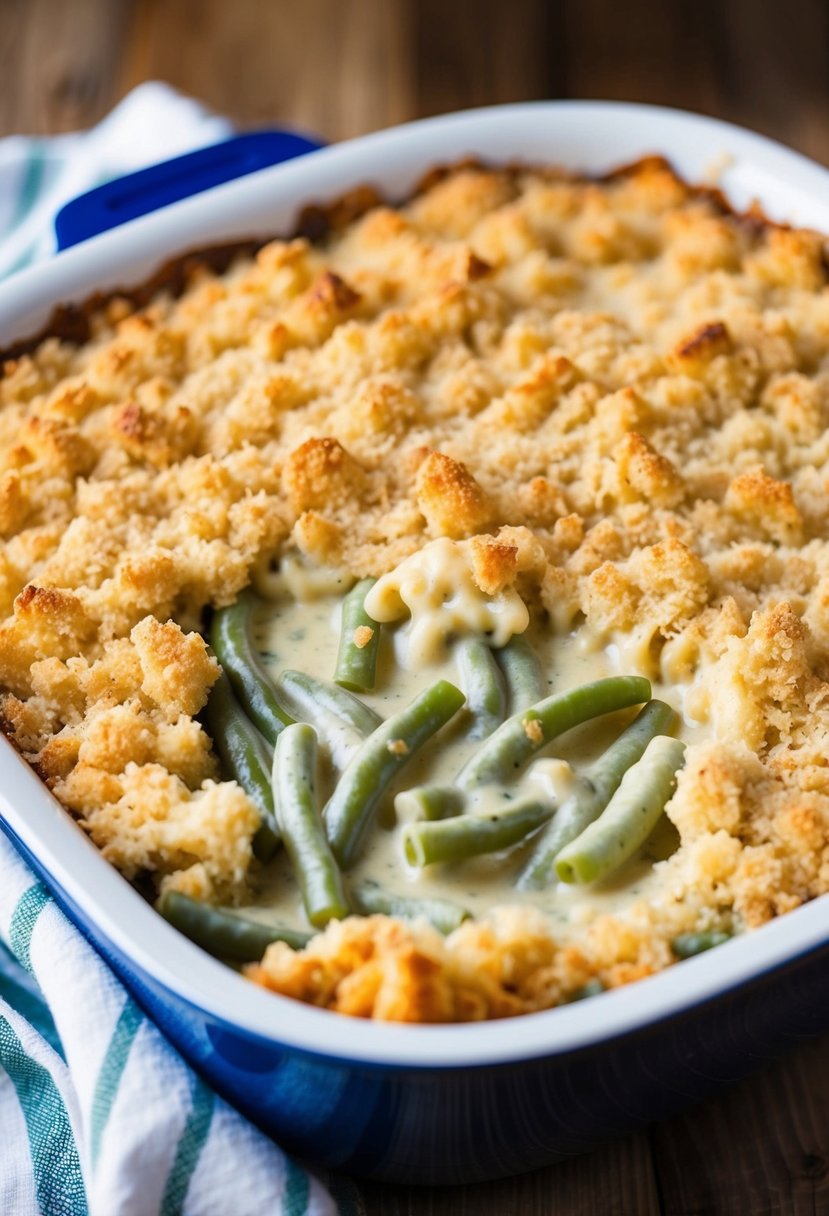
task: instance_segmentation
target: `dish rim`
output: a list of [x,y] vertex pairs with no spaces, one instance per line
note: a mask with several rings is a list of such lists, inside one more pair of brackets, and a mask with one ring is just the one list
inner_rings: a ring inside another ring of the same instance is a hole
[[[210,190],[89,240],[0,284],[0,347],[35,331],[55,304],[79,300],[93,290],[121,284],[150,258],[156,263],[192,245],[192,232],[214,239],[250,235],[253,214],[268,214],[274,231],[290,231],[290,215],[313,199],[333,197],[367,178],[381,179],[385,190],[404,192],[433,165],[471,154],[494,160],[545,158],[547,163],[593,173],[656,151],[664,155],[693,183],[718,150],[709,141],[715,136],[734,158],[716,182],[736,207],[749,204],[744,190],[754,188],[772,219],[780,220],[794,207],[793,222],[829,229],[828,170],[764,137],[720,121],[675,110],[629,103],[564,101],[488,108],[423,120],[337,145]],[[167,924],[106,860],[6,739],[0,747],[0,810],[16,837],[40,860],[53,881],[114,946],[156,982],[217,1021],[283,1047],[370,1068],[451,1069],[504,1065],[583,1050],[681,1014],[829,943],[829,896],[823,896],[713,951],[586,1002],[520,1016],[520,1035],[511,1035],[516,1019],[436,1026],[360,1021],[259,989],[201,951]],[[551,118],[566,119],[562,138],[544,153]],[[659,146],[669,136],[682,145]],[[566,154],[578,145],[581,161]]]

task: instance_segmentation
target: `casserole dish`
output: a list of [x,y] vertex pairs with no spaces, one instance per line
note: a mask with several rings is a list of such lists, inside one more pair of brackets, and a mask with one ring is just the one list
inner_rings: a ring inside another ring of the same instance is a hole
[[[659,1115],[736,1075],[795,1036],[829,1023],[829,984],[825,977],[827,900],[815,902],[709,955],[588,1004],[492,1024],[457,1027],[377,1026],[345,1019],[260,993],[205,957],[171,931],[99,856],[20,759],[7,747],[0,758],[5,827],[70,912],[176,1044],[224,1095],[296,1153],[351,1172],[421,1182],[460,1182],[526,1169],[588,1147],[597,1139]],[[730,158],[719,182],[738,207],[757,197],[771,218],[828,228],[829,210],[819,200],[829,178],[823,170],[757,137],[702,119],[647,108],[583,103],[553,103],[458,115],[372,136],[222,186],[94,239],[13,281],[0,292],[0,345],[8,346],[43,327],[54,304],[80,302],[92,293],[145,280],[163,261],[189,247],[293,230],[301,206],[327,200],[369,180],[388,196],[404,196],[431,165],[471,155],[490,161],[543,161],[593,173],[651,152],[667,152],[685,178],[700,181],[713,161]]]

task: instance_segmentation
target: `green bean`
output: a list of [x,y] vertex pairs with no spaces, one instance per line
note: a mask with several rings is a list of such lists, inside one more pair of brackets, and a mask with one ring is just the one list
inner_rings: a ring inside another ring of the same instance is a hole
[[502,648],[494,653],[505,677],[508,697],[509,713],[513,715],[528,708],[541,698],[547,689],[547,685],[538,655],[534,649],[522,635],[516,635]]
[[600,994],[606,990],[601,980],[597,979],[590,980],[568,996],[563,1003],[567,1004],[577,1002]]
[[398,821],[435,820],[462,813],[466,800],[464,794],[454,787],[422,786],[402,791],[395,796],[394,805]]
[[370,578],[359,581],[343,600],[341,631],[334,678],[336,683],[349,690],[363,692],[371,691],[374,687],[380,636],[380,625],[369,617],[364,606],[366,596],[375,583],[375,579]]
[[253,645],[250,633],[252,615],[258,599],[250,590],[244,590],[232,605],[215,611],[211,628],[211,643],[218,659],[229,678],[234,691],[244,710],[270,744],[274,744],[281,731],[293,721],[284,709]]
[[309,939],[309,935],[298,931],[266,924],[202,902],[175,891],[167,891],[157,901],[156,908],[165,919],[192,941],[216,957],[239,962],[258,962],[271,942],[283,941],[293,949],[301,949]]
[[365,833],[381,799],[392,780],[415,752],[455,714],[464,702],[463,693],[447,681],[441,680],[416,697],[404,710],[385,721],[364,743],[342,776],[324,811],[327,834],[335,857],[344,868],[349,867],[358,855]]
[[270,777],[271,760],[267,744],[236,702],[227,676],[223,672],[212,688],[202,716],[227,775],[238,783],[256,806],[260,816],[260,825],[254,836],[252,844],[254,854],[260,861],[267,861],[272,857],[281,841],[276,821]]
[[324,709],[346,721],[361,735],[367,736],[383,722],[382,717],[351,693],[338,686],[298,671],[287,669],[280,673],[276,681],[276,688],[288,706],[300,716],[308,716],[312,723],[319,709]]
[[651,690],[649,682],[644,678],[619,676],[599,680],[547,698],[526,710],[510,717],[472,757],[461,771],[457,780],[460,787],[468,790],[484,784],[505,784],[523,768],[531,757],[559,735],[588,720],[650,699]]
[[440,932],[445,935],[452,932],[470,915],[468,911],[452,902],[437,898],[418,899],[388,893],[374,882],[366,881],[351,888],[352,902],[356,911],[364,915],[382,914],[409,921],[424,917]]
[[319,709],[314,720],[308,724],[313,725],[319,740],[327,752],[332,765],[337,772],[343,772],[364,741],[364,736],[340,718],[323,709]]
[[720,945],[729,940],[732,935],[725,931],[712,931],[691,932],[678,935],[671,942],[671,950],[678,959],[687,959]]
[[455,644],[455,656],[459,671],[461,686],[466,696],[466,707],[472,716],[472,727],[468,735],[469,740],[486,739],[503,722],[506,710],[506,699],[503,679],[490,647],[480,637],[464,637]]
[[327,841],[321,818],[315,804],[314,791],[317,750],[317,737],[312,727],[302,722],[286,726],[277,741],[274,757],[273,778],[277,816],[286,850],[301,892],[308,920],[317,928],[322,928],[332,919],[341,919],[348,915],[349,907],[343,887],[342,878]]
[[423,866],[439,862],[457,861],[481,854],[499,851],[517,843],[548,820],[555,810],[554,804],[541,802],[531,798],[496,810],[458,816],[437,821],[421,821],[405,825],[402,835],[405,858],[412,865]]
[[518,880],[519,889],[536,889],[546,886],[555,878],[553,864],[558,853],[602,813],[629,768],[640,759],[651,739],[670,730],[675,722],[675,712],[663,702],[653,700],[648,703],[615,742],[600,756],[583,776],[577,776],[574,791],[563,803],[548,827],[541,835]]
[[[327,752],[332,765],[336,770],[341,771],[346,767],[363,742],[365,736],[355,728],[351,723],[322,705],[309,701],[304,708],[300,702],[302,698],[294,698],[281,679],[287,673],[283,673],[278,678],[275,685],[280,696],[297,720],[308,723],[314,727],[320,743]],[[297,672],[287,672],[290,677],[304,678]]]
[[646,840],[654,828],[675,788],[677,770],[682,766],[685,747],[683,742],[660,734],[649,742],[640,760],[626,771],[619,786],[602,814],[558,854],[554,865],[558,876],[564,882],[590,882],[608,875],[618,869]]

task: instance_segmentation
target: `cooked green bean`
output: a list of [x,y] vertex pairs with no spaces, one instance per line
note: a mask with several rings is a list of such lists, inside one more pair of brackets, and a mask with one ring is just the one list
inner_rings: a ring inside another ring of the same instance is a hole
[[439,862],[457,861],[481,854],[499,851],[517,843],[548,820],[555,810],[554,803],[545,803],[532,798],[496,810],[458,816],[436,821],[421,821],[405,825],[402,835],[405,856],[410,865],[423,866]]
[[640,759],[651,739],[670,730],[675,722],[675,712],[663,702],[654,699],[648,703],[615,742],[600,756],[583,776],[578,776],[572,793],[563,803],[548,827],[541,835],[518,880],[519,889],[538,889],[546,886],[555,879],[553,864],[557,855],[602,813],[629,768]]
[[402,791],[396,795],[394,802],[395,810],[399,821],[434,820],[448,817],[462,812],[466,801],[464,794],[455,787],[423,786]]
[[349,909],[339,869],[332,855],[315,801],[314,792],[317,751],[317,737],[312,727],[302,722],[286,726],[277,741],[274,757],[273,778],[277,816],[286,850],[299,886],[308,919],[316,928],[322,928],[332,919],[340,919],[348,915]]
[[[297,720],[308,723],[314,727],[320,743],[326,751],[334,768],[338,771],[345,769],[366,737],[348,721],[321,704],[311,701],[302,706],[302,696],[296,698],[291,695],[290,686],[294,677],[301,679],[301,673],[290,671],[277,677],[276,686],[280,696]],[[282,681],[285,674],[292,678],[288,682]]]
[[547,685],[538,655],[534,649],[522,635],[514,635],[504,647],[494,653],[505,678],[508,697],[509,712],[512,716],[531,706],[541,698],[547,690]]
[[377,580],[369,578],[359,581],[343,600],[341,631],[334,678],[337,684],[352,691],[367,692],[374,688],[380,636],[380,625],[367,615],[364,605],[366,596]]
[[577,1002],[600,994],[606,990],[601,980],[595,979],[587,982],[565,999],[566,1004]]
[[506,784],[523,768],[531,757],[559,735],[586,721],[607,713],[649,700],[651,693],[650,683],[642,677],[617,676],[599,680],[547,698],[508,719],[475,754],[462,769],[457,780],[461,788],[470,789],[487,784]]
[[616,791],[602,814],[557,855],[555,866],[558,877],[564,882],[590,882],[604,877],[618,869],[646,840],[654,828],[675,788],[677,771],[683,763],[685,743],[660,734],[649,742],[640,760],[628,769]]
[[232,605],[215,611],[211,628],[211,644],[222,667],[227,674],[237,697],[248,716],[272,745],[282,730],[293,721],[280,703],[275,689],[263,666],[250,637],[252,615],[258,599],[250,590],[244,590]]
[[260,814],[260,825],[252,841],[254,855],[262,862],[271,858],[281,841],[276,821],[270,777],[271,760],[267,744],[236,702],[227,676],[223,672],[212,688],[202,716],[227,775],[236,781],[255,804]]
[[166,920],[191,940],[216,957],[239,962],[258,962],[271,942],[283,941],[293,949],[301,949],[309,939],[309,935],[298,931],[266,924],[202,902],[175,891],[168,891],[159,898],[155,906]]
[[732,935],[725,931],[712,931],[682,933],[671,941],[671,950],[678,959],[687,959],[720,945],[729,940]]
[[342,773],[361,746],[365,737],[342,719],[324,709],[319,709],[313,720],[307,719],[314,727],[320,742],[326,750],[334,769]]
[[287,669],[280,673],[275,683],[278,691],[290,709],[295,710],[298,716],[307,715],[312,724],[315,716],[320,708],[324,709],[346,721],[363,736],[367,736],[383,722],[382,717],[351,693],[338,686],[298,671]]
[[486,739],[503,722],[506,710],[506,698],[503,679],[490,647],[479,637],[464,637],[455,644],[455,656],[459,671],[461,686],[466,696],[466,709],[472,716],[472,726],[467,737],[472,740]]
[[446,723],[464,703],[463,693],[449,682],[440,680],[417,697],[404,710],[385,721],[365,742],[341,777],[324,811],[327,834],[335,857],[344,868],[350,866],[358,854],[366,831],[379,802],[392,780],[416,751]]
[[463,908],[449,901],[437,898],[418,899],[388,893],[375,883],[367,881],[351,888],[352,903],[356,911],[363,915],[382,914],[410,921],[424,917],[440,932],[445,935],[457,928],[471,914]]

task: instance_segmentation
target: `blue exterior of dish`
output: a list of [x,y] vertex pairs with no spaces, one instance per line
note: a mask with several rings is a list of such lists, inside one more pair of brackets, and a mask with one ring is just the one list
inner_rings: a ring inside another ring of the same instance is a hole
[[[829,943],[693,1009],[576,1052],[549,1055],[532,1060],[488,1067],[442,1068],[381,1067],[294,1050],[216,1018],[155,981],[114,945],[54,881],[47,869],[1,820],[0,825],[70,918],[100,952],[168,1038],[216,1090],[291,1153],[334,1169],[364,1177],[435,1185],[479,1181],[526,1171],[588,1150],[608,1138],[674,1112],[750,1072],[808,1036],[829,1029]],[[515,1033],[520,1036],[522,1019],[514,1020]]]

